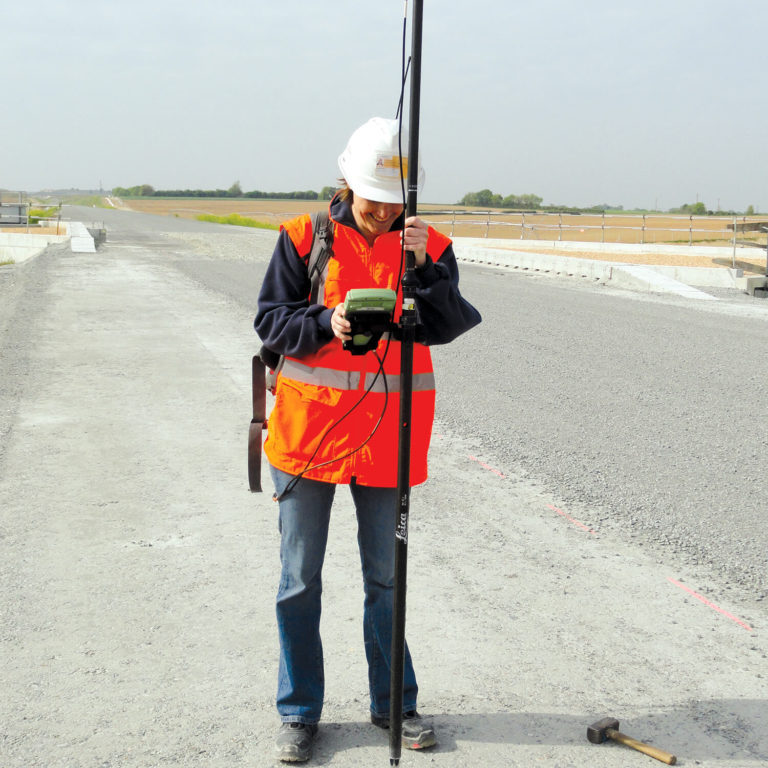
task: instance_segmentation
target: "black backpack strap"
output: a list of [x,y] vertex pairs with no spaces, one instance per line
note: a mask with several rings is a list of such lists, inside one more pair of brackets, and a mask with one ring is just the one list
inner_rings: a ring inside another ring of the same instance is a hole
[[[328,260],[332,257],[333,231],[333,225],[326,210],[318,212],[312,217],[313,229],[313,234],[310,252],[306,256],[309,276],[311,282],[310,303],[321,303],[324,298],[324,286]],[[285,356],[279,355],[266,347],[262,345],[259,355],[267,370],[267,387],[274,395],[276,386],[277,375],[281,370]]]
[[311,283],[310,304],[322,303],[324,296],[324,288],[325,278],[328,261],[333,254],[333,224],[330,220],[328,212],[324,210],[316,213],[313,217],[313,233],[312,244],[307,263],[309,276]]
[[252,492],[261,492],[261,472],[263,431],[266,427],[266,389],[267,385],[265,373],[265,363],[257,356],[253,356],[252,361],[252,390],[253,416],[249,428],[248,451],[248,467],[249,487]]

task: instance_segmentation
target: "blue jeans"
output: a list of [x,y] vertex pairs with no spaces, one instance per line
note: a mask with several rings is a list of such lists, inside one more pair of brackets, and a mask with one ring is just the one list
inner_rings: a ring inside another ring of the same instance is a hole
[[[335,485],[303,478],[279,504],[281,577],[276,604],[277,621],[280,643],[277,708],[283,722],[317,723],[321,716],[324,694],[324,672],[322,644],[319,630],[321,610],[322,572]],[[350,484],[358,522],[358,540],[364,584],[364,642],[367,661],[371,712],[378,716],[389,716],[392,620],[396,502],[396,489],[361,486]],[[417,687],[410,654],[406,644],[404,669],[403,712],[416,709]],[[279,495],[291,479],[291,475],[270,467],[275,488]]]

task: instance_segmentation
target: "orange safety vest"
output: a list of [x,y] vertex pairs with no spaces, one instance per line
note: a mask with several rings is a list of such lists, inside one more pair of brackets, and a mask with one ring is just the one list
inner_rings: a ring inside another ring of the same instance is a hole
[[[372,351],[358,357],[342,349],[342,341],[335,337],[316,352],[300,358],[286,357],[277,382],[274,407],[269,417],[264,450],[271,464],[284,472],[326,482],[347,484],[354,478],[361,486],[396,487],[399,437],[400,342],[382,338],[376,350],[380,358],[384,356],[387,394],[383,375],[374,380],[380,365]],[[396,288],[400,266],[400,230],[380,235],[371,247],[358,231],[332,221],[334,227],[333,254],[319,301],[331,308],[343,302],[348,290],[358,288]],[[418,343],[414,345],[410,485],[417,485],[427,480],[427,457],[434,415],[435,390],[430,348]],[[308,254],[312,239],[311,216],[304,215],[282,224],[300,256]],[[451,240],[430,227],[427,250],[431,254],[441,255]],[[400,288],[393,321],[399,321],[403,296]]]

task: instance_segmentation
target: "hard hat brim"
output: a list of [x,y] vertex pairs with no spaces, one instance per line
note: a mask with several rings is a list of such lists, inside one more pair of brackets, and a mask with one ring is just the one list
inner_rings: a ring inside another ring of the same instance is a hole
[[348,179],[345,179],[350,188],[356,196],[372,201],[377,202],[393,204],[404,204],[402,189],[394,190],[391,191],[383,189],[379,186],[370,186],[360,182],[350,183]]

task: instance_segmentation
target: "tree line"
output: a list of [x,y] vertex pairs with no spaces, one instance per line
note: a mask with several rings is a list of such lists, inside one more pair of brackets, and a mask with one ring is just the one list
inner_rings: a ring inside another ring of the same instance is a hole
[[324,187],[319,193],[313,190],[282,192],[269,192],[258,190],[244,192],[237,180],[227,189],[194,189],[156,190],[152,185],[144,184],[128,187],[114,187],[111,192],[118,197],[170,197],[193,198],[241,198],[264,199],[330,200],[337,190],[333,187]]
[[[484,189],[479,191],[467,193],[458,201],[457,205],[485,208],[500,208],[526,211],[531,210],[553,211],[564,213],[594,213],[598,214],[610,211],[624,211],[623,205],[600,204],[587,207],[579,207],[542,205],[543,200],[540,196],[533,194],[511,195],[504,196],[494,193],[489,189]],[[723,210],[713,211],[708,209],[704,202],[699,202],[693,203],[687,203],[680,206],[668,209],[667,213],[704,216],[709,215],[739,215],[743,213],[749,216],[757,214],[751,204],[744,213],[731,210]]]
[[518,210],[552,210],[565,213],[571,212],[576,213],[602,213],[609,210],[623,210],[623,206],[606,204],[595,205],[586,208],[566,206],[543,206],[543,197],[533,194],[510,195],[504,196],[494,193],[489,189],[484,189],[479,191],[467,193],[458,201],[457,205],[488,208],[500,208]]
[[[283,192],[269,192],[257,190],[244,192],[238,180],[227,189],[192,189],[156,190],[152,185],[144,184],[128,187],[113,187],[112,194],[121,197],[167,197],[190,198],[240,198],[263,199],[326,200],[330,200],[338,190],[331,186],[325,186],[318,192],[310,190]],[[534,194],[512,194],[505,196],[492,192],[489,188],[465,194],[456,205],[480,208],[496,208],[529,211],[541,210],[565,213],[604,213],[608,211],[624,211],[623,205],[600,204],[588,207],[552,206],[542,206],[543,198]],[[731,210],[712,211],[702,202],[684,204],[678,207],[668,209],[667,213],[705,216],[706,215],[752,215],[756,213],[751,204],[744,213]]]

